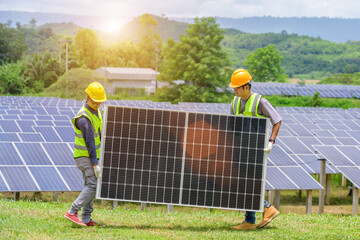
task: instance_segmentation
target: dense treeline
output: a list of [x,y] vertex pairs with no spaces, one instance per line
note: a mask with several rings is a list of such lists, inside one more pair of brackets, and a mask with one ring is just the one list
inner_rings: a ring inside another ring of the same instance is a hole
[[354,73],[360,71],[360,42],[335,43],[317,38],[302,36],[295,34],[288,34],[285,30],[281,33],[250,34],[231,30],[226,34],[222,44],[236,67],[243,66],[245,57],[257,49],[262,48],[270,44],[274,44],[283,57],[282,62],[282,66],[287,74],[291,77],[295,74],[299,74],[315,72],[321,72],[329,75],[333,73]]

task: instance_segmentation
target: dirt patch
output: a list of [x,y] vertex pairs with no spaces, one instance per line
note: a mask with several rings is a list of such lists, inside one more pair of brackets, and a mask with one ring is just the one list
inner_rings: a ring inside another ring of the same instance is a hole
[[[322,80],[320,80],[306,79],[305,82],[305,84],[316,84]],[[289,78],[288,81],[290,83],[300,83],[301,81],[301,79],[295,78]]]

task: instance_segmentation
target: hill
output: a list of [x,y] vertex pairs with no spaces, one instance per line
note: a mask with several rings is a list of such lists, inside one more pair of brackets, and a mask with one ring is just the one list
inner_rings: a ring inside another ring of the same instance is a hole
[[[357,29],[360,24],[360,18],[353,19],[339,18],[331,18],[323,17],[319,18],[299,17],[275,17],[266,16],[262,17],[251,17],[235,18],[215,17],[222,28],[231,28],[240,30],[249,33],[280,33],[284,30],[290,34],[294,33],[300,35],[315,37],[319,37],[334,42],[360,41],[360,33]],[[0,11],[0,22],[4,23],[10,20],[23,24],[27,24],[32,18],[36,18],[38,26],[48,23],[72,22],[76,25],[87,28],[100,29],[104,26],[104,22],[107,17],[95,16],[61,14],[32,12],[7,11]],[[179,21],[183,23],[193,23],[193,18],[171,18],[162,17],[162,19]],[[124,16],[118,20],[124,23],[131,21],[134,18],[130,16]],[[169,35],[171,31],[177,31],[183,28],[177,23],[175,24],[179,26],[168,32]]]
[[[360,18],[353,19],[339,18],[333,18],[323,17],[319,18],[315,17],[276,17],[264,16],[262,17],[227,18],[221,17],[216,17],[217,23],[219,23],[222,28],[233,28],[249,33],[280,33],[284,30],[289,33],[295,33],[295,34],[313,37],[319,37],[334,42],[360,41],[360,32],[356,30],[360,24]],[[194,20],[190,18],[171,18],[171,19],[188,23]]]

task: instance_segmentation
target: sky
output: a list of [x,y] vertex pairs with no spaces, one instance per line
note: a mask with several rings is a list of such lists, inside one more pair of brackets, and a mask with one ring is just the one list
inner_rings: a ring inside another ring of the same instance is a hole
[[317,17],[360,18],[360,0],[176,0],[78,0],[0,0],[0,11],[10,10],[17,11],[44,12],[83,15],[122,17],[135,17],[145,13],[149,13],[157,15],[164,14],[169,17],[209,17],[207,16],[236,18],[258,16],[291,17]]

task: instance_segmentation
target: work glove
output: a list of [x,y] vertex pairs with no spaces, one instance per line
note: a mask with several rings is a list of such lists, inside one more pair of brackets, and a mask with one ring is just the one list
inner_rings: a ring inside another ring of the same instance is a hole
[[266,149],[264,149],[264,152],[268,153],[269,155],[272,149],[273,143],[274,142],[269,141],[268,145]]
[[101,176],[100,173],[100,166],[99,168],[98,164],[94,164],[96,165],[93,165],[94,172],[96,177],[99,178]]

